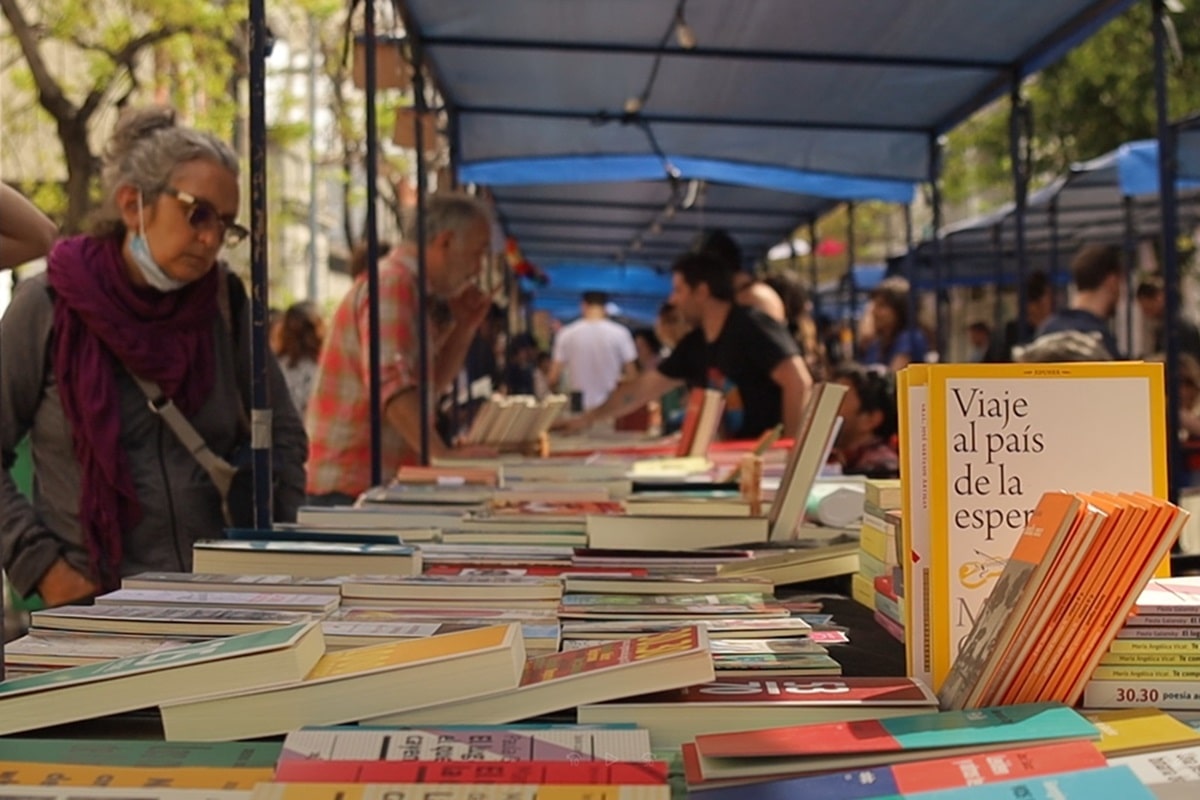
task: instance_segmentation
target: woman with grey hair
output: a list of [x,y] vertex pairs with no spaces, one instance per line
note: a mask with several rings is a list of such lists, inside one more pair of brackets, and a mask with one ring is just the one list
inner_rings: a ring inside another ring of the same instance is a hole
[[[181,441],[180,418],[218,458],[233,462],[246,445],[249,335],[245,288],[217,262],[222,247],[238,244],[248,233],[236,220],[239,204],[238,163],[230,147],[212,136],[178,124],[169,108],[134,109],[120,118],[105,151],[103,170],[105,199],[89,234],[62,239],[51,251],[46,273],[21,284],[0,325],[0,439],[4,468],[0,476],[0,561],[17,591],[56,606],[116,587],[122,576],[145,570],[190,571],[195,540],[218,537],[226,521],[225,494],[213,472]],[[302,497],[307,440],[276,362],[270,362],[277,517],[292,518]],[[29,433],[35,474],[33,498],[22,497],[9,475],[14,445]]]

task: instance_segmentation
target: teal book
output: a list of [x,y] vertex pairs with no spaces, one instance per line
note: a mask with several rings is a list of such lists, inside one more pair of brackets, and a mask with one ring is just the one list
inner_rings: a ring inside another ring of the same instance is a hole
[[168,742],[144,740],[97,739],[27,739],[7,738],[0,741],[0,761],[147,768],[201,767],[206,768],[274,768],[282,749],[282,742]]
[[734,733],[708,734],[696,737],[696,746],[701,755],[708,758],[793,758],[848,755],[970,747],[984,748],[1007,743],[1073,739],[1099,739],[1099,733],[1092,723],[1069,707],[1058,703],[1038,703],[984,709],[923,714],[883,719],[804,725]]
[[208,695],[253,690],[301,682],[325,651],[324,641],[319,623],[311,622],[274,628],[270,630],[193,643],[179,647],[69,668],[0,683],[0,736],[74,721],[105,716]]
[[1156,794],[1141,782],[1127,766],[1106,767],[971,787],[964,787],[928,792],[889,796],[898,800],[1155,800]]

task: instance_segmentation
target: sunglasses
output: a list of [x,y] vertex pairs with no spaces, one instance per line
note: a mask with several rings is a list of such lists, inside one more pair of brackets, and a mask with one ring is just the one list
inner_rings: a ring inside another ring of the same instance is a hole
[[217,232],[221,237],[225,246],[234,247],[249,235],[249,230],[235,221],[232,216],[223,217],[213,205],[186,192],[170,187],[164,187],[162,191],[185,205],[187,209],[187,219],[190,226],[198,232]]

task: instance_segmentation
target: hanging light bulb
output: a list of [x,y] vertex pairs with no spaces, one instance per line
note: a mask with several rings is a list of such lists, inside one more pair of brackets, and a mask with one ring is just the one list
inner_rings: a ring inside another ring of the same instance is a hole
[[684,7],[686,0],[679,5],[676,11],[675,24],[675,35],[678,45],[682,48],[688,50],[694,49],[697,44],[696,36],[693,30],[687,22],[684,16]]
[[643,100],[639,97],[630,97],[625,102],[623,108],[625,113],[631,115],[639,113],[643,107]]

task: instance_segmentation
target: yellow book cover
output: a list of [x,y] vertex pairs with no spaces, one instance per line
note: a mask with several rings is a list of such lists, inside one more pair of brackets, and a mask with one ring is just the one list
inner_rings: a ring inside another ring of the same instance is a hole
[[509,626],[498,625],[426,638],[394,641],[329,653],[322,657],[304,680],[310,682],[370,672],[393,667],[490,649],[504,645],[509,635]]
[[902,546],[905,595],[905,639],[907,674],[929,684],[932,679],[933,655],[930,648],[931,618],[927,612],[930,602],[930,540],[929,536],[930,488],[928,468],[929,426],[928,403],[929,365],[911,365],[898,373],[897,386],[901,475],[904,485],[902,493],[902,535],[906,540]]
[[1082,712],[1084,716],[1096,726],[1101,736],[1095,746],[1108,758],[1145,752],[1169,749],[1200,744],[1200,732],[1163,711],[1149,708],[1139,709],[1126,709]]
[[1141,492],[1165,499],[1167,492],[1165,404],[1162,365],[1132,362],[1099,363],[931,365],[927,369],[929,520],[931,575],[929,603],[932,685],[938,688],[1039,498],[1045,490]]
[[250,790],[258,783],[272,779],[275,770],[270,767],[245,768],[187,767],[117,767],[88,765],[0,761],[0,785],[104,786],[118,788],[149,787],[187,789]]

